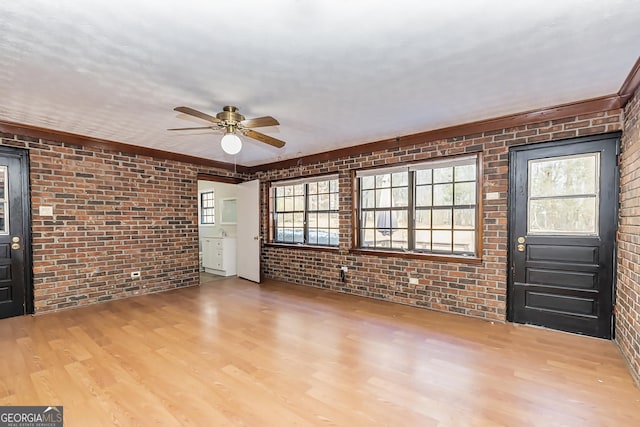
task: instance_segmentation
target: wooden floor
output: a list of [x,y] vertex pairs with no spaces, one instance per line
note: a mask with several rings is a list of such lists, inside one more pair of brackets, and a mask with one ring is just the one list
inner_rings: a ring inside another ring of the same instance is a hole
[[234,425],[257,426],[329,425],[352,426],[640,426],[640,390],[634,385],[614,343],[530,327],[499,324],[275,282],[258,285],[233,278],[204,283],[199,287],[128,299],[58,313],[0,320],[0,405],[64,405],[65,426],[215,426]]

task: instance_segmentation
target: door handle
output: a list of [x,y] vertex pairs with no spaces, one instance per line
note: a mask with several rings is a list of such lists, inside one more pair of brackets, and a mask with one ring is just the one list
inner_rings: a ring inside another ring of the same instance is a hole
[[526,240],[525,237],[521,236],[517,238],[518,245],[517,246],[517,251],[522,252],[526,251],[525,250],[525,246],[524,244]]
[[517,250],[520,252],[524,252],[525,250],[525,246],[524,244],[520,244],[517,246]]

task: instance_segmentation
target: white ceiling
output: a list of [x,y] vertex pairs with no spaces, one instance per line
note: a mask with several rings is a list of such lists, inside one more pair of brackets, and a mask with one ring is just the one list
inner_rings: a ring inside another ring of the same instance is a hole
[[[616,93],[640,53],[640,0],[450,0],[446,1],[296,0],[208,1],[204,0],[17,0],[0,2],[0,119],[218,160],[253,165],[544,107]],[[237,158],[224,154],[219,145],[220,136],[210,131],[168,132],[167,128],[207,125],[202,121],[172,111],[173,107],[185,105],[214,115],[225,105],[236,105],[247,118],[273,115],[282,125],[258,130],[288,142],[282,150],[246,138]]]

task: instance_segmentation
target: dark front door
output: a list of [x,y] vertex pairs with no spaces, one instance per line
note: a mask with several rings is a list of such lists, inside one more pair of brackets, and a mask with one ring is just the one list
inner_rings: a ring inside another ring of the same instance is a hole
[[617,195],[618,189],[617,156],[619,144],[619,133],[513,148],[510,153],[510,213],[508,315],[510,321],[539,325],[555,329],[610,339],[612,332],[612,298],[615,268],[614,248],[617,219]]
[[26,150],[15,149],[8,147],[0,147],[0,318],[21,315],[32,311],[32,303],[30,281],[29,213],[28,178],[28,162]]

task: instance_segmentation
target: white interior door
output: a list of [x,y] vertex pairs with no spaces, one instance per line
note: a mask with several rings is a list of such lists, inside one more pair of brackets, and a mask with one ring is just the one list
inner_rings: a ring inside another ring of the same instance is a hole
[[260,284],[260,251],[261,247],[260,232],[260,227],[259,180],[255,180],[237,184],[237,276]]

